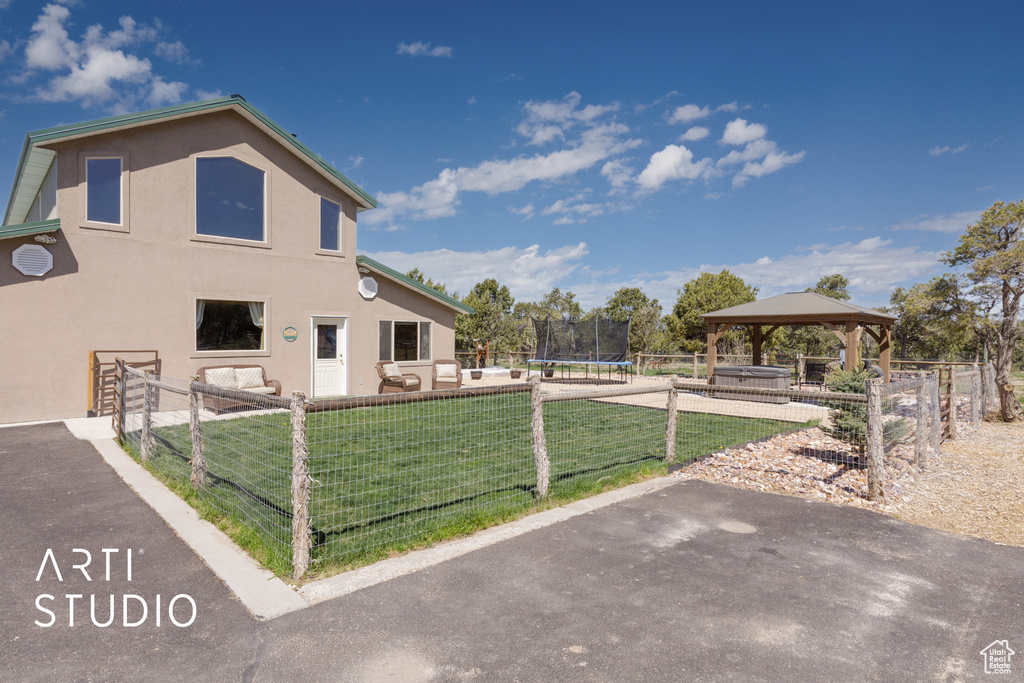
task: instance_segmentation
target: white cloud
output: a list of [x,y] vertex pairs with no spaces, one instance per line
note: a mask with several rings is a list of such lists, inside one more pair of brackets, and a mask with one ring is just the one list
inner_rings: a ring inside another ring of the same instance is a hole
[[695,126],[687,130],[680,138],[681,141],[688,141],[692,142],[701,140],[705,138],[710,134],[710,130],[708,128],[700,126]]
[[671,124],[684,124],[696,120],[710,116],[712,112],[709,106],[701,107],[694,104],[688,104],[677,107],[669,116],[667,121]]
[[803,160],[806,152],[801,152],[794,154],[789,154],[779,151],[772,151],[767,154],[761,162],[752,161],[747,163],[742,170],[733,179],[733,187],[742,187],[750,177],[761,177],[775,172],[788,165],[796,164]]
[[[56,4],[46,5],[32,27],[32,34],[25,47],[26,72],[19,77],[19,82],[28,82],[39,72],[56,72],[46,84],[35,89],[34,99],[52,102],[78,101],[84,106],[107,105],[114,111],[126,111],[142,101],[152,105],[172,104],[181,100],[187,90],[187,84],[167,81],[153,73],[150,61],[124,49],[158,41],[161,28],[159,21],[153,26],[139,23],[129,16],[120,17],[118,29],[107,32],[98,24],[89,26],[78,43],[70,37],[65,27],[71,16],[68,7]],[[187,58],[187,52],[183,44],[160,43],[155,52]]]
[[174,42],[161,42],[157,43],[154,49],[154,53],[159,57],[168,61],[181,65],[187,65],[198,66],[200,62],[191,59],[189,55],[189,49],[180,41]]
[[766,127],[760,124],[749,124],[745,119],[739,118],[729,122],[726,126],[721,141],[724,144],[737,145],[742,145],[758,139],[763,138],[766,134]]
[[615,159],[607,162],[602,166],[601,174],[606,177],[613,189],[610,194],[623,192],[628,183],[632,180],[634,170],[621,160]]
[[572,142],[572,146],[544,155],[485,161],[476,166],[442,170],[437,178],[406,192],[378,193],[379,208],[365,215],[362,222],[372,226],[406,217],[416,220],[439,218],[453,215],[458,207],[460,191],[481,192],[491,195],[519,190],[531,182],[562,179],[590,167],[611,156],[622,153],[639,145],[641,141],[624,137],[629,131],[625,125],[611,123],[587,128]]
[[546,216],[560,215],[554,224],[558,225],[585,223],[590,218],[600,216],[619,209],[609,204],[599,204],[582,202],[586,194],[580,193],[571,198],[560,200],[542,210],[541,214]]
[[517,208],[512,206],[508,207],[508,211],[511,213],[523,216],[525,219],[529,219],[533,217],[535,213],[535,209],[534,204],[530,203],[525,206]]
[[947,146],[939,147],[937,146],[928,153],[933,156],[939,156],[946,153],[955,154],[963,152],[969,147],[965,144],[954,148]]
[[536,101],[529,101],[522,105],[527,117],[516,127],[517,132],[528,140],[529,145],[543,145],[558,139],[564,139],[569,130],[579,124],[591,124],[602,115],[619,110],[619,102],[606,105],[588,105],[581,109],[577,109],[582,98],[578,92],[572,91],[560,100]]
[[400,43],[395,54],[403,55],[407,55],[416,57],[420,56],[439,57],[451,57],[453,52],[453,47],[441,46],[432,47],[431,43],[418,42],[410,44]]
[[154,76],[151,85],[151,90],[147,101],[151,106],[156,107],[174,104],[181,101],[187,90],[187,84],[180,82],[166,82],[159,76]]
[[369,257],[401,272],[419,268],[426,277],[444,283],[449,291],[456,291],[465,296],[478,282],[491,277],[508,287],[517,301],[536,301],[580,267],[589,250],[585,241],[575,245],[568,245],[542,252],[537,244],[524,248],[513,246],[479,252],[460,252],[447,249],[412,253],[392,251],[369,253]]
[[70,15],[70,11],[65,7],[58,5],[47,5],[32,27],[33,35],[25,49],[26,59],[26,66],[30,69],[60,70],[75,65],[79,54],[78,45],[72,41],[64,27],[64,23]]
[[978,221],[982,214],[982,210],[959,212],[947,215],[921,215],[909,221],[904,221],[894,226],[890,229],[899,231],[906,230],[913,230],[930,232],[953,233],[960,233],[966,230],[967,226]]
[[661,185],[670,180],[681,179],[694,180],[708,173],[712,166],[711,160],[706,158],[694,163],[692,152],[684,146],[671,144],[652,155],[647,166],[637,178],[637,182],[641,189],[651,191],[658,189]]

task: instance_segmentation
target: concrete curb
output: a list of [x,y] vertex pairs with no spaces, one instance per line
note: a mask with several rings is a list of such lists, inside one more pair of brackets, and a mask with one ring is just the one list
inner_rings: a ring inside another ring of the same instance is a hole
[[268,570],[263,568],[233,543],[228,536],[207,521],[200,519],[196,511],[167,488],[123,451],[117,443],[109,439],[98,439],[89,441],[113,469],[148,505],[162,517],[175,532],[210,568],[228,587],[251,613],[260,620],[268,620],[310,606],[299,594]]
[[89,441],[111,467],[175,532],[214,572],[254,616],[261,620],[267,620],[434,566],[482,548],[633,498],[657,491],[687,480],[677,476],[659,477],[528,516],[513,522],[483,530],[468,537],[442,543],[305,585],[296,591],[239,549],[229,537],[207,521],[200,519],[195,510],[167,488],[121,449],[115,441],[109,422],[92,419],[64,421],[76,438]]
[[371,586],[433,566],[471,552],[538,529],[543,528],[616,503],[663,489],[687,480],[677,476],[668,476],[649,480],[525,517],[519,520],[480,531],[466,538],[440,543],[434,546],[398,557],[380,561],[372,565],[307,584],[299,589],[299,593],[311,604],[343,596]]

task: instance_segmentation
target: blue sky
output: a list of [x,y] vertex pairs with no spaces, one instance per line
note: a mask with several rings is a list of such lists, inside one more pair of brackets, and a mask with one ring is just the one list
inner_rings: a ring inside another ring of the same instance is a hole
[[1015,0],[960,2],[602,2],[437,2],[307,3],[78,0],[60,3],[0,0],[0,186],[9,188],[26,131],[238,92],[380,200],[380,208],[360,214],[359,251],[403,271],[416,267],[463,294],[487,276],[508,285],[517,300],[536,300],[553,287],[572,290],[585,307],[600,305],[620,286],[639,286],[670,310],[678,289],[702,270],[730,269],[766,296],[810,287],[822,276],[838,271],[850,278],[856,302],[885,305],[893,288],[925,281],[945,270],[938,258],[992,202],[1024,199],[1024,55],[1019,36],[1024,4]]

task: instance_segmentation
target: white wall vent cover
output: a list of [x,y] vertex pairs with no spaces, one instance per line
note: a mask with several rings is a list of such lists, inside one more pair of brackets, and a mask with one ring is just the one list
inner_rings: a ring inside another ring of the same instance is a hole
[[372,277],[364,276],[359,280],[358,289],[359,293],[364,299],[371,300],[378,294],[378,283]]
[[12,254],[12,261],[15,268],[25,275],[32,276],[42,276],[53,268],[53,257],[45,248],[39,245],[32,244],[19,246]]

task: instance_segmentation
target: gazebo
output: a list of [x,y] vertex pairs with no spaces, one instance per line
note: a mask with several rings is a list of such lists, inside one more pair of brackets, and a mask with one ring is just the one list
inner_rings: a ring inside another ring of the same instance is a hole
[[708,327],[707,338],[708,348],[707,371],[709,377],[713,376],[717,353],[716,343],[725,332],[734,327],[744,327],[750,336],[753,350],[753,365],[762,365],[762,345],[774,331],[783,326],[824,326],[833,332],[847,350],[845,361],[845,370],[854,370],[862,332],[866,331],[880,346],[879,364],[886,382],[890,381],[891,326],[898,318],[879,311],[811,292],[797,292],[784,294],[702,315]]

